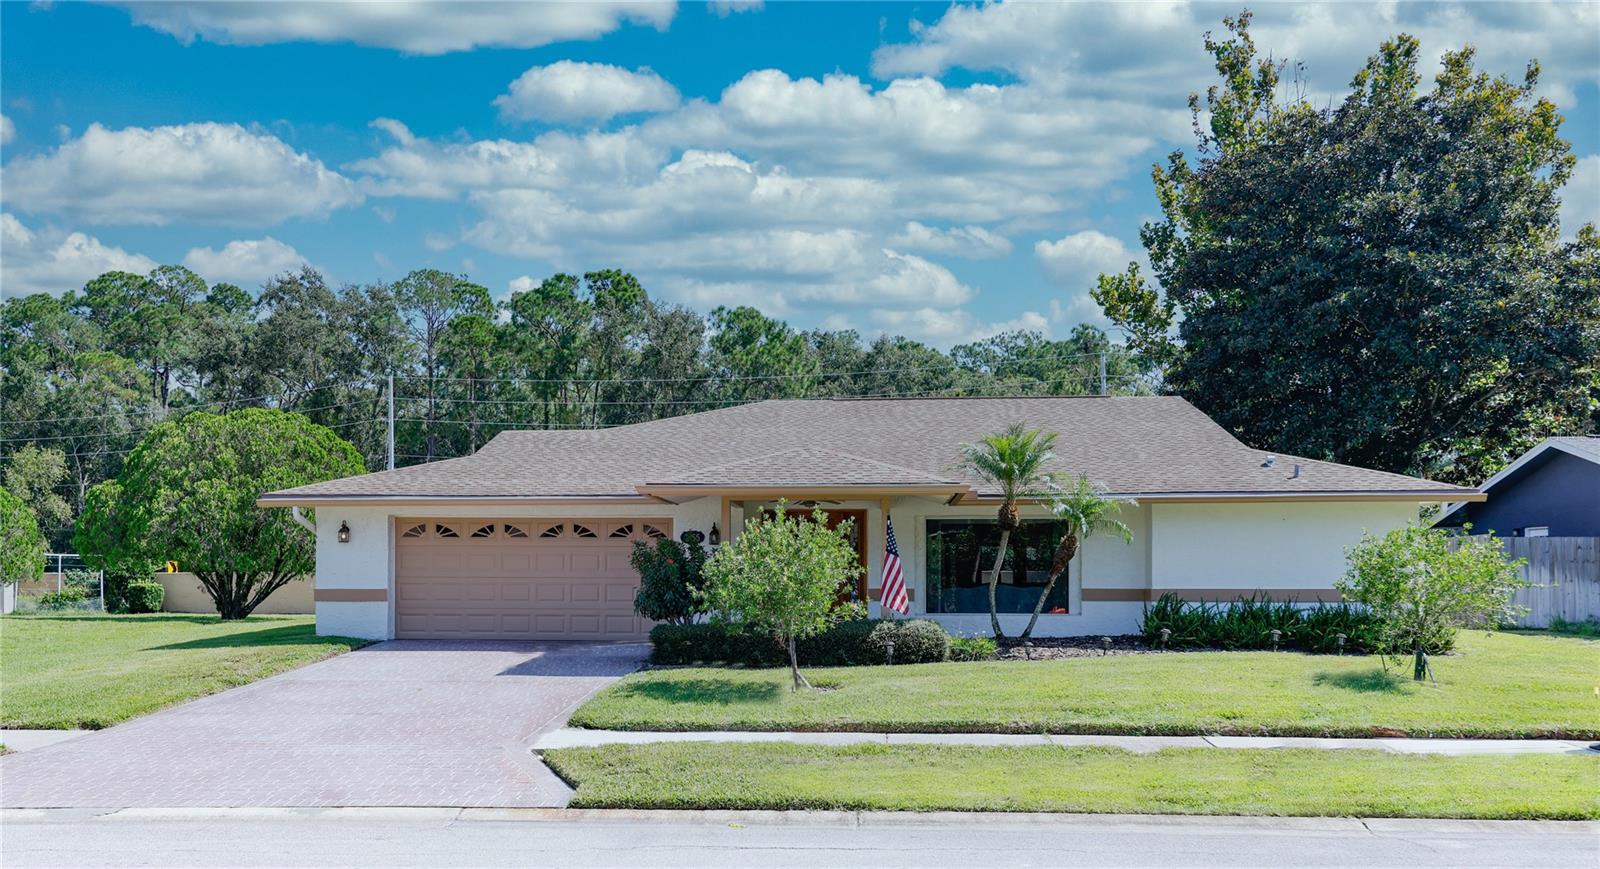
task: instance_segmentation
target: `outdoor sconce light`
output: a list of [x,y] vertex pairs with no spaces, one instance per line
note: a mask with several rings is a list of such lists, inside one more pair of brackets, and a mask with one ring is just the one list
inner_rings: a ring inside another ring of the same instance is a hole
[[716,523],[714,522],[711,527],[708,538],[710,545],[717,546],[721,544],[721,533]]
[[350,539],[350,530],[347,523],[342,521],[337,533],[338,542],[343,543],[348,543]]

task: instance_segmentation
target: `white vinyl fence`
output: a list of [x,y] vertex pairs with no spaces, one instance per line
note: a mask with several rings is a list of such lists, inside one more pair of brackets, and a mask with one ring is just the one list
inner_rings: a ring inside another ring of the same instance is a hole
[[1528,611],[1518,622],[1520,627],[1547,628],[1555,617],[1574,622],[1600,617],[1600,537],[1563,537],[1501,538],[1507,556],[1512,559],[1527,559],[1523,570],[1524,578],[1532,585],[1516,593],[1515,602]]

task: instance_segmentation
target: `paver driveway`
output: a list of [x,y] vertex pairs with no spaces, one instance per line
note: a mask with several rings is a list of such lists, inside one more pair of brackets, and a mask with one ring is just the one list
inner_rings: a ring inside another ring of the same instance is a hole
[[545,806],[565,804],[569,791],[527,748],[539,731],[560,726],[581,699],[639,666],[647,647],[635,644],[516,643],[483,641],[394,641],[382,643],[54,745],[0,759],[0,805],[7,807],[329,806]]

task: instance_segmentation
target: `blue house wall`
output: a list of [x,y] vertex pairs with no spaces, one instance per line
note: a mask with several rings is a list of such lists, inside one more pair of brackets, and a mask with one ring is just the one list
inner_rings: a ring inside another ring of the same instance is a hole
[[1551,449],[1496,485],[1488,493],[1488,501],[1468,504],[1440,523],[1448,528],[1470,522],[1475,533],[1492,532],[1498,536],[1523,536],[1522,529],[1532,526],[1547,526],[1550,536],[1600,536],[1600,466],[1558,449]]

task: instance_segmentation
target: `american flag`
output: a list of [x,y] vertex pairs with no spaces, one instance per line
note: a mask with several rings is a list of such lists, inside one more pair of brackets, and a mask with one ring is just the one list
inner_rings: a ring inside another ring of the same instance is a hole
[[903,571],[892,521],[886,519],[886,547],[881,584],[881,602],[884,609],[904,615],[909,612],[909,602],[903,575]]

